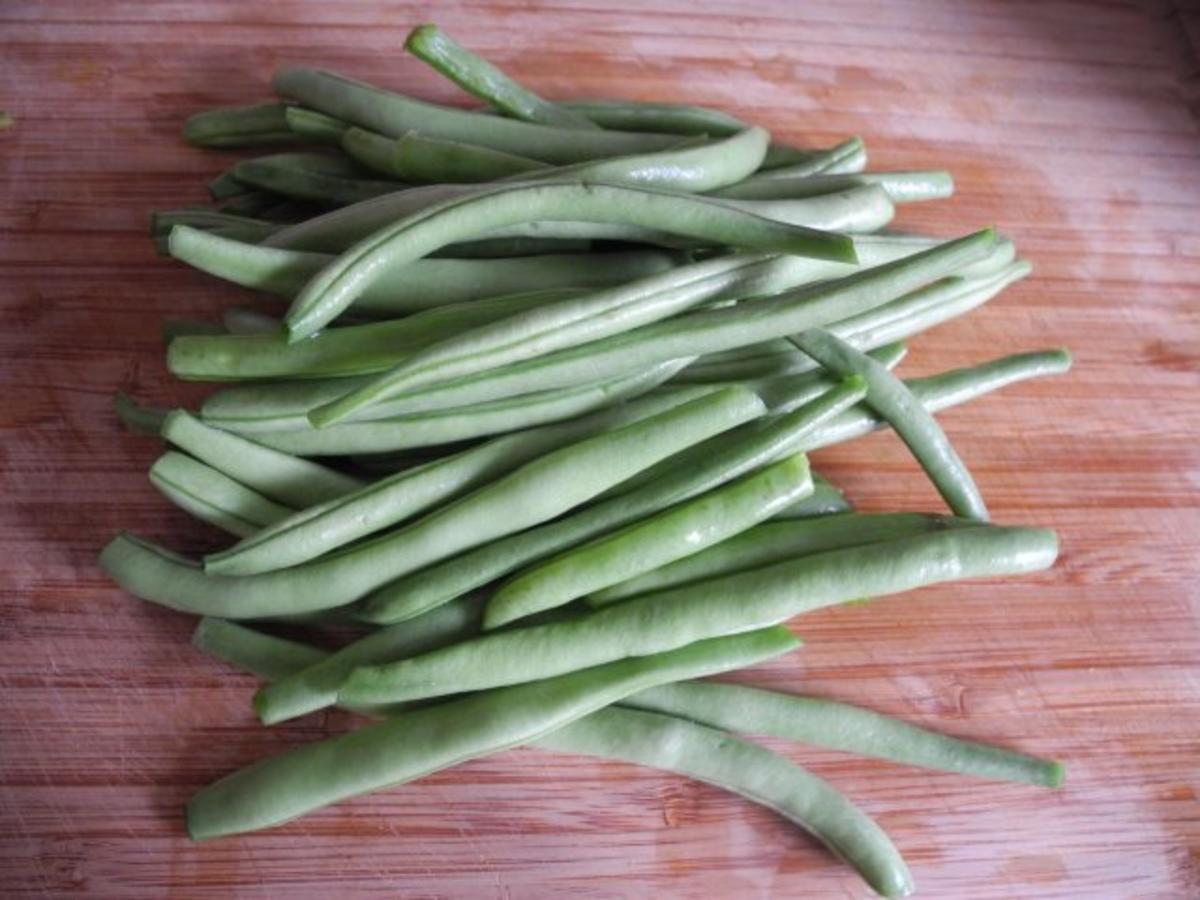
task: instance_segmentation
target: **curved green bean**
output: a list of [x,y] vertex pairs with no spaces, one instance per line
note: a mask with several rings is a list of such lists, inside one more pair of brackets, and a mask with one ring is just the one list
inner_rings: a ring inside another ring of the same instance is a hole
[[287,126],[296,137],[319,144],[334,146],[340,146],[342,134],[351,126],[344,121],[317,111],[289,105],[285,111],[285,119]]
[[690,682],[659,686],[624,699],[621,704],[692,720],[711,727],[777,737],[921,767],[980,777],[1056,787],[1062,783],[1064,772],[1062,763],[975,742],[959,739],[921,728],[858,706],[822,698],[779,693],[746,686],[713,682]]
[[936,420],[902,382],[883,366],[834,335],[820,329],[810,329],[791,339],[805,352],[830,371],[843,376],[858,374],[866,379],[868,391],[865,403],[889,423],[913,454],[952,511],[958,516],[986,521],[988,516],[987,508],[969,472]]
[[288,127],[285,115],[286,106],[279,103],[268,103],[259,105],[213,109],[194,114],[184,123],[183,134],[185,140],[195,146],[221,148],[292,141],[296,137]]
[[[779,383],[783,376],[802,375],[807,379],[820,380],[826,378],[822,373],[813,369],[813,361],[784,338],[702,357],[673,378],[663,390],[683,384],[703,384],[740,382],[752,387],[770,408],[777,406],[780,401],[769,399],[770,386]],[[907,353],[907,346],[901,342],[894,342],[868,351],[871,355],[890,369],[895,368]],[[760,383],[767,389],[760,389]]]
[[202,617],[193,632],[191,644],[204,653],[248,671],[267,680],[282,679],[313,665],[318,664],[329,656],[326,651],[295,641],[260,632],[231,621],[210,617]]
[[150,232],[152,236],[168,236],[176,227],[185,226],[200,229],[213,229],[230,238],[250,243],[256,243],[281,230],[284,226],[278,223],[206,209],[180,209],[151,213]]
[[889,837],[876,823],[827,782],[768,749],[710,727],[660,713],[610,707],[588,715],[535,741],[533,745],[548,749],[605,757],[672,771],[728,790],[773,810],[810,833],[838,857],[851,865],[875,892],[890,899],[909,896],[915,888],[908,867]]
[[622,599],[759,567],[827,550],[873,543],[924,532],[971,525],[969,521],[917,513],[851,514],[766,522],[754,526],[689,556],[591,594],[586,600],[589,605],[599,607]]
[[601,495],[600,501],[573,514],[477,548],[407,576],[378,590],[371,599],[395,611],[396,617],[416,615],[539,560],[718,487],[739,476],[790,454],[806,437],[863,397],[864,387],[852,380],[787,416],[781,416],[762,428],[738,427],[721,436],[694,445],[704,452],[674,454],[656,467],[661,476],[630,490],[637,477],[619,484],[620,494]]
[[113,405],[117,417],[128,430],[137,434],[159,436],[164,422],[172,410],[143,405],[124,392],[119,391],[114,394]]
[[665,148],[677,142],[674,136],[613,131],[558,128],[430,104],[330,73],[312,69],[295,68],[278,71],[273,81],[279,94],[295,99],[309,107],[387,136],[397,137],[409,131],[416,131],[434,137],[468,142],[552,163],[566,163]]
[[640,372],[586,385],[547,390],[470,406],[384,418],[346,422],[328,427],[315,428],[307,423],[300,430],[273,430],[254,433],[254,439],[263,445],[297,455],[320,456],[390,452],[412,448],[436,446],[504,433],[571,418],[609,406],[624,399],[639,396],[660,385],[690,362],[690,357],[658,364]]
[[339,702],[355,705],[399,702],[537,680],[617,659],[667,651],[699,640],[779,623],[802,613],[864,597],[897,593],[936,583],[968,578],[1032,572],[1051,566],[1057,554],[1057,538],[1052,531],[1027,528],[976,527],[923,534],[865,546],[838,549],[628,600],[570,620],[493,633],[405,660],[359,668],[350,675],[339,691]]
[[691,105],[618,100],[592,100],[557,101],[554,106],[576,112],[606,129],[701,136],[716,138],[729,136],[752,127],[743,121],[718,110]]
[[794,199],[822,195],[866,185],[879,185],[893,203],[921,201],[947,198],[953,194],[954,184],[950,172],[938,171],[903,171],[804,176],[773,176],[769,172],[711,192],[712,196],[736,199]]
[[408,132],[396,138],[385,137],[358,127],[351,127],[342,134],[341,147],[351,157],[372,171],[403,181],[420,184],[443,183],[465,184],[489,181],[523,173],[543,171],[551,168],[548,164],[526,157],[467,143],[425,136],[415,132]]
[[517,574],[494,592],[487,605],[483,628],[491,630],[545,609],[557,607],[691,555],[742,532],[810,493],[812,488],[807,459],[799,453],[695,498],[572,549]]
[[825,174],[835,174],[859,172],[865,168],[867,160],[865,145],[860,137],[854,136],[828,149],[815,151],[796,151],[790,148],[772,148],[775,152],[769,153],[764,161],[762,170],[756,177],[778,177],[782,178],[803,177]]
[[163,438],[237,481],[279,502],[303,507],[328,500],[360,487],[361,483],[357,479],[313,462],[297,458],[263,446],[247,439],[206,425],[183,410],[176,410],[167,416],[161,430]]
[[188,836],[198,840],[278,825],[321,807],[367,791],[403,783],[475,757],[529,742],[630,694],[661,683],[740,668],[793,650],[799,643],[785,628],[771,628],[697,643],[673,652],[621,661],[543,681],[482,694],[402,714],[339,737],[309,745],[263,761],[224,778],[193,795],[187,807]]
[[313,333],[350,305],[366,285],[377,279],[374,270],[381,265],[399,265],[402,259],[413,261],[440,247],[532,219],[584,219],[662,229],[699,238],[757,249],[854,262],[853,243],[842,236],[765,220],[717,202],[677,195],[597,184],[540,182],[499,187],[485,194],[440,204],[382,230],[356,245],[315,276],[296,297],[285,321],[292,338],[298,340]]
[[322,428],[392,395],[424,385],[465,377],[569,347],[577,346],[667,318],[696,305],[763,292],[773,292],[793,286],[788,258],[739,254],[687,265],[618,286],[538,306],[436,341],[369,382],[308,413],[309,421]]
[[194,516],[237,536],[244,537],[254,534],[260,529],[292,514],[295,510],[270,500],[209,466],[181,453],[168,451],[155,462],[149,472],[150,481],[171,501]]

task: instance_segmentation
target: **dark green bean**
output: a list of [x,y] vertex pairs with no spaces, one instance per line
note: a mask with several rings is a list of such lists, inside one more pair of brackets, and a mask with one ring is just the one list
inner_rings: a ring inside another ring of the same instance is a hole
[[250,106],[222,108],[209,110],[193,115],[184,123],[183,136],[187,142],[196,146],[220,148],[293,141],[294,137],[287,124],[284,104],[267,103]]
[[339,119],[316,111],[289,105],[284,113],[287,126],[297,138],[321,144],[340,146],[342,135],[351,125]]
[[169,451],[156,461],[149,471],[150,481],[171,501],[194,516],[239,537],[253,535],[262,528],[293,514],[295,510],[273,501],[235,481],[217,470],[181,453]]
[[328,155],[312,153],[292,153],[250,159],[237,163],[232,170],[235,178],[245,184],[283,196],[327,205],[344,206],[403,189],[407,186],[393,181],[372,180],[362,177],[361,171],[347,161]]
[[172,410],[143,405],[123,392],[119,391],[114,394],[113,403],[115,413],[123,425],[132,433],[158,436],[167,417]]
[[267,680],[282,679],[311,666],[319,664],[329,656],[327,652],[305,644],[256,631],[234,622],[218,618],[202,617],[193,632],[192,643],[197,649]]

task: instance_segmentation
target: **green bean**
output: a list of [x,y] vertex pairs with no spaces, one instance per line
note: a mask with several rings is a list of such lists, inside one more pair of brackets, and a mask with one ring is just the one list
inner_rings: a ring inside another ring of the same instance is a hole
[[419,408],[465,405],[539,389],[548,384],[566,386],[625,373],[664,360],[734,348],[785,335],[870,310],[992,253],[994,232],[985,230],[888,264],[874,267],[835,282],[808,285],[768,298],[725,308],[697,311],[579,347],[567,349],[446,384],[432,386],[389,400],[389,414],[401,414]]
[[799,348],[830,370],[842,376],[860,374],[867,380],[868,392],[865,403],[889,423],[913,454],[955,515],[971,519],[988,520],[987,508],[969,472],[936,420],[902,382],[877,362],[828,332],[818,329],[811,329],[792,339]]
[[817,517],[827,517],[843,513],[852,512],[854,508],[842,491],[818,473],[813,472],[813,492],[807,497],[802,499],[772,517],[777,520],[806,519]]
[[324,378],[373,373],[387,370],[421,348],[467,330],[566,297],[577,295],[579,291],[557,289],[440,306],[397,320],[328,329],[306,342],[289,344],[279,328],[272,334],[207,336],[173,341],[168,351],[167,364],[173,375],[186,380],[229,381],[271,378]]
[[484,608],[482,596],[467,596],[441,606],[419,617],[376,630],[337,651],[294,672],[284,674],[271,684],[260,689],[254,697],[254,710],[264,724],[272,725],[336,703],[338,689],[347,676],[358,666],[405,658],[445,646],[478,634]]
[[280,320],[252,308],[241,306],[233,306],[226,309],[222,315],[222,323],[229,334],[239,335],[252,334],[280,334],[282,326]]
[[209,617],[202,617],[193,632],[192,643],[199,650],[268,680],[282,679],[309,666],[316,665],[329,656],[325,651],[297,642],[256,631],[231,621]]
[[860,598],[900,592],[932,584],[966,578],[1031,572],[1051,566],[1057,554],[1057,539],[1052,531],[1026,528],[979,527],[943,531],[821,553],[628,600],[575,619],[493,633],[401,661],[358,668],[349,676],[339,691],[339,702],[355,705],[409,701],[536,680],[627,657],[667,651],[695,641],[778,623],[802,613]]
[[592,713],[533,742],[536,747],[605,757],[672,771],[726,789],[777,812],[813,835],[837,856],[851,865],[876,893],[889,898],[907,897],[915,890],[910,871],[889,837],[875,822],[828,783],[769,750],[716,729],[660,713],[609,707]]
[[400,259],[415,260],[440,247],[530,219],[582,219],[658,228],[707,240],[759,249],[854,262],[853,243],[841,236],[760,219],[722,204],[686,196],[596,184],[537,182],[496,188],[491,192],[435,206],[369,236],[316,275],[295,299],[286,320],[292,338],[298,340],[316,331],[351,304],[376,277],[373,270],[380,265],[399,265]]
[[565,163],[664,148],[678,141],[669,135],[560,128],[524,122],[425,103],[331,73],[310,69],[294,68],[278,71],[273,82],[277,91],[310,107],[387,136],[398,137],[409,131],[417,131],[428,136],[468,142],[548,162]]
[[574,100],[557,102],[555,106],[581,114],[591,121],[607,129],[715,137],[727,137],[751,127],[746,123],[721,111],[688,105],[617,100]]
[[249,242],[258,242],[281,228],[279,224],[262,220],[204,209],[181,209],[151,213],[150,233],[155,236],[167,235],[177,226],[190,226],[194,228],[219,229],[225,234],[236,235],[238,240]]
[[210,336],[222,335],[226,333],[223,324],[199,320],[177,319],[168,319],[163,321],[160,330],[163,341],[168,345],[177,338],[182,337]]
[[780,150],[768,155],[758,176],[763,178],[774,177],[787,178],[829,174],[858,172],[865,168],[867,157],[865,147],[860,137],[854,136],[826,150],[811,152],[804,151],[787,153]]
[[798,642],[786,629],[772,628],[698,643],[671,653],[622,661],[533,684],[495,691],[405,713],[339,737],[313,744],[262,761],[206,787],[192,797],[187,806],[188,835],[197,840],[278,825],[328,804],[371,790],[400,784],[482,755],[526,743],[639,690],[665,682],[743,667],[794,649]]
[[231,167],[211,179],[207,184],[210,195],[214,201],[225,200],[247,192],[247,187],[233,176],[233,171]]
[[281,199],[278,195],[262,190],[247,190],[225,200],[218,205],[218,213],[227,214],[250,218],[260,217],[268,215],[280,205]]
[[292,514],[294,510],[270,500],[216,470],[184,454],[170,451],[160,457],[150,469],[149,476],[152,483],[171,501],[194,516],[237,536],[244,537],[254,534],[260,529]]
[[342,134],[341,147],[354,159],[373,171],[403,181],[420,184],[439,183],[465,184],[490,181],[521,173],[547,170],[551,166],[537,160],[467,143],[423,136],[415,132],[409,132],[397,138],[390,138],[356,127],[352,127]]
[[311,507],[227,551],[209,557],[206,562],[211,571],[221,572],[225,560],[236,555],[252,563],[258,553],[273,567],[301,563],[465,494],[560,446],[655,415],[708,392],[702,388],[691,393],[670,397],[641,398],[583,417],[496,438],[472,448],[394,474],[320,506]]
[[123,392],[119,391],[114,394],[113,405],[117,417],[128,430],[136,434],[159,436],[166,417],[171,413],[169,409],[145,406]]
[[543,99],[482,58],[465,49],[434,24],[415,27],[406,38],[405,49],[429,65],[463,89],[515,119],[565,128],[597,129],[596,125],[584,115]]
[[294,137],[287,125],[284,105],[279,103],[267,103],[250,106],[222,108],[204,111],[188,118],[183,129],[184,140],[195,146],[221,148],[291,141]]
[[689,501],[581,545],[517,574],[493,594],[486,609],[484,629],[491,630],[545,609],[557,607],[691,555],[742,532],[810,493],[812,488],[806,457],[799,453]]
[[570,418],[600,409],[626,398],[639,396],[660,385],[690,362],[690,357],[654,365],[644,371],[586,385],[547,390],[470,406],[384,418],[347,422],[317,429],[305,422],[302,429],[254,432],[255,440],[264,445],[297,455],[320,456],[386,452],[448,444],[517,430]]
[[[662,390],[668,390],[682,384],[702,384],[740,382],[749,386],[764,399],[770,409],[782,402],[773,398],[775,386],[783,381],[782,376],[803,375],[806,379],[819,383],[827,377],[819,371],[814,371],[812,360],[784,338],[703,357],[679,373]],[[892,342],[868,352],[890,369],[895,368],[908,352],[903,342]]]
[[930,200],[947,198],[953,194],[954,186],[950,172],[939,171],[906,171],[788,177],[767,174],[749,178],[739,183],[711,192],[712,196],[737,199],[792,199],[816,196],[845,190],[862,185],[879,185],[894,203]]
[[852,513],[818,518],[768,522],[756,525],[701,551],[592,594],[587,599],[588,605],[601,606],[626,598],[759,567],[831,549],[868,544],[918,533],[968,525],[969,521],[916,513],[901,513],[869,515]]
[[324,427],[389,396],[427,384],[465,377],[568,347],[577,346],[663,319],[700,304],[786,288],[792,285],[790,258],[741,254],[695,263],[614,287],[544,305],[458,333],[429,346],[337,400],[314,409],[307,417],[314,425]]
[[329,205],[345,206],[404,189],[405,185],[390,181],[363,179],[356,168],[335,158],[316,154],[281,154],[277,156],[245,160],[234,166],[233,173],[240,182],[287,197]]
[[[656,466],[661,476],[634,489],[601,495],[601,501],[568,516],[498,541],[494,541],[382,587],[370,600],[385,605],[400,615],[417,615],[538,560],[697,496],[761,466],[788,455],[811,433],[864,396],[864,388],[852,380],[788,416],[781,416],[762,429],[740,426],[721,436],[696,444],[697,453],[675,454]],[[622,488],[637,481],[636,477],[621,483]],[[677,466],[675,460],[688,460]]]
[[[417,311],[446,304],[552,288],[608,286],[671,268],[673,256],[657,249],[599,254],[562,254],[526,258],[475,260],[424,259],[381,271],[379,279],[353,304],[354,311],[393,314]],[[225,239],[199,229],[180,226],[170,232],[171,256],[209,273],[241,285],[288,297],[293,296],[318,272],[334,260],[333,256],[244,243]]]
[[301,507],[322,502],[357,488],[361,483],[352,477],[309,461],[296,458],[260,445],[242,437],[207,426],[182,410],[176,410],[166,417],[161,433],[164,438],[221,472],[277,501]]
[[334,146],[340,146],[342,134],[351,126],[347,123],[334,117],[316,111],[294,106],[287,106],[285,113],[286,126],[296,137],[316,143]]
[[972,741],[958,739],[909,724],[854,705],[821,698],[780,693],[739,685],[710,682],[690,682],[657,687],[625,699],[623,703],[637,708],[682,717],[713,727],[783,738],[920,767],[980,777],[1056,787],[1062,783],[1065,768],[1057,761],[1044,759]]

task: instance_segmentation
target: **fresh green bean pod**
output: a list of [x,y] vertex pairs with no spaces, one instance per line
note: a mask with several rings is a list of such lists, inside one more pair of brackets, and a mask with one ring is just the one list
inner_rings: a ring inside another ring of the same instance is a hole
[[[422,613],[532,563],[704,493],[757,468],[790,454],[809,434],[862,398],[865,389],[854,381],[837,388],[807,406],[760,429],[744,426],[696,445],[703,453],[674,454],[656,467],[660,476],[631,490],[638,477],[621,483],[615,496],[611,490],[596,503],[569,516],[484,545],[407,576],[378,590],[371,600],[392,609],[398,618]],[[673,464],[682,458],[686,464]]]
[[342,134],[350,127],[349,123],[323,113],[295,106],[288,106],[285,111],[285,120],[288,128],[298,139],[336,147],[340,146]]
[[328,206],[345,206],[404,189],[406,185],[391,181],[364,179],[359,170],[332,157],[315,154],[281,154],[277,156],[246,160],[234,165],[233,176],[242,183],[286,197],[309,201]]
[[596,125],[585,115],[545,100],[485,60],[460,45],[435,25],[427,24],[415,27],[406,38],[405,49],[429,65],[463,89],[511,117],[519,120],[566,128],[596,129]]
[[257,558],[279,567],[305,562],[467,493],[558,447],[641,420],[706,394],[707,388],[675,396],[641,398],[587,416],[499,437],[468,449],[390,475],[327,503],[312,507],[206,560],[212,571],[220,573],[223,560],[238,555],[251,561]]
[[211,198],[215,201],[226,200],[247,192],[247,186],[234,177],[232,167],[222,172],[207,182],[207,186]]
[[398,137],[409,131],[416,131],[434,137],[468,142],[552,163],[567,163],[666,148],[678,141],[673,136],[612,131],[558,128],[430,104],[330,73],[312,69],[294,68],[277,71],[274,81],[276,90],[282,95],[296,99],[304,105],[387,136]]
[[315,276],[296,297],[285,321],[293,340],[308,336],[337,316],[377,277],[374,270],[381,265],[398,265],[400,259],[415,260],[441,247],[531,219],[583,219],[661,229],[693,237],[760,250],[854,262],[853,242],[841,236],[762,219],[715,201],[705,201],[689,196],[595,184],[537,182],[496,188],[488,193],[440,204],[382,230],[362,241]]
[[639,690],[674,680],[704,676],[747,666],[794,649],[799,642],[784,628],[771,628],[697,643],[671,653],[626,660],[532,684],[482,694],[402,714],[339,737],[309,745],[263,761],[224,778],[194,794],[187,806],[188,836],[198,840],[279,825],[318,808],[375,789],[397,785],[482,755],[529,742]]
[[290,344],[279,328],[273,334],[193,336],[172,341],[167,353],[167,365],[173,375],[185,380],[220,381],[333,378],[385,371],[430,344],[484,324],[581,293],[570,289],[554,289],[435,307],[401,319],[328,329],[308,341]]
[[262,218],[272,215],[272,211],[277,209],[281,203],[281,197],[271,192],[257,189],[249,189],[219,203],[217,209],[220,213],[255,218]]
[[212,109],[192,115],[185,123],[183,130],[184,139],[193,146],[222,148],[293,141],[295,137],[288,127],[285,115],[286,106],[279,103],[268,103],[249,106]]
[[206,209],[180,209],[151,213],[150,231],[152,236],[168,236],[176,227],[187,226],[198,229],[215,230],[232,239],[253,243],[263,240],[284,227],[278,223]]
[[355,705],[408,701],[537,680],[618,659],[665,651],[719,635],[732,634],[782,622],[801,613],[861,598],[897,593],[936,583],[971,578],[1032,572],[1051,566],[1057,554],[1057,538],[1052,531],[1027,528],[976,527],[923,534],[870,545],[830,551],[632,599],[571,620],[494,633],[405,660],[359,668],[350,675],[339,691],[339,702]]
[[149,476],[152,483],[171,501],[194,516],[239,537],[252,535],[262,528],[293,514],[295,510],[270,500],[207,465],[181,453],[170,451],[160,457],[150,469]]
[[864,143],[860,137],[854,136],[826,150],[812,151],[797,151],[792,148],[772,148],[774,152],[769,152],[758,176],[787,178],[858,172],[865,168],[867,157]]
[[852,514],[758,524],[714,545],[676,561],[591,594],[587,599],[588,604],[597,607],[630,597],[675,587],[833,549],[868,544],[946,528],[969,526],[971,521],[916,513]]
[[913,202],[948,198],[953,194],[954,184],[949,172],[937,170],[933,171],[904,171],[781,177],[766,173],[711,192],[712,196],[735,199],[779,200],[805,198],[843,191],[866,185],[879,185],[893,203]]
[[[674,264],[674,256],[664,251],[647,249],[599,254],[559,254],[507,259],[425,259],[381,271],[379,280],[353,303],[353,311],[389,315],[414,312],[442,305],[553,288],[609,286],[667,270]],[[283,249],[228,240],[203,230],[181,226],[170,232],[170,255],[197,268],[238,284],[286,297],[294,296],[314,275],[335,259],[331,255]]]
[[[784,338],[703,357],[674,377],[664,390],[683,384],[720,383],[740,382],[748,385],[762,397],[770,409],[778,403],[768,399],[758,385],[772,385],[782,380],[782,376],[799,375],[818,383],[827,378],[822,372],[813,370],[813,361]],[[894,342],[868,352],[891,370],[906,356],[907,348],[902,342]]]
[[776,520],[809,519],[816,517],[828,517],[853,512],[854,508],[841,490],[818,473],[813,472],[813,492],[772,517]]
[[684,503],[569,550],[517,574],[498,589],[488,601],[484,622],[484,630],[491,630],[546,609],[557,607],[702,551],[754,526],[811,492],[812,484],[806,457],[799,453]]
[[302,507],[322,502],[360,487],[361,483],[357,479],[321,465],[268,448],[242,437],[206,425],[183,410],[176,410],[166,417],[161,430],[163,438],[233,479],[281,503]]
[[326,651],[295,641],[263,633],[224,619],[203,616],[197,624],[192,637],[192,644],[201,651],[268,680],[281,679],[321,662],[329,656]]
[[830,371],[843,376],[860,375],[867,381],[868,391],[865,403],[889,423],[910,450],[950,508],[959,517],[986,521],[989,517],[985,503],[971,475],[938,423],[900,379],[868,356],[834,335],[820,329],[810,329],[792,339],[798,347]]
[[391,395],[425,385],[469,376],[565,348],[582,345],[669,317],[700,304],[784,289],[794,284],[789,258],[754,254],[736,254],[687,265],[626,284],[544,304],[432,342],[385,373],[309,413],[308,420],[319,427],[330,425]]
[[726,137],[751,128],[749,124],[718,110],[689,105],[619,100],[583,100],[559,101],[554,106],[574,111],[606,129],[685,135],[706,136],[712,138]]
[[[890,899],[909,896],[915,888],[908,867],[889,837],[875,822],[827,782],[772,751],[719,730],[668,715],[613,706],[596,711],[533,742],[537,747],[615,759],[670,771],[728,790],[773,810],[810,833],[838,857],[851,865],[875,892]],[[690,682],[677,687],[692,687]]]
[[114,394],[113,405],[115,413],[122,424],[130,431],[136,434],[159,436],[164,423],[171,410],[143,405],[123,392],[119,391]]
[[968,740],[962,740],[921,728],[858,706],[817,697],[786,694],[739,685],[710,682],[686,682],[654,688],[623,700],[622,704],[692,720],[711,727],[783,738],[915,766],[979,777],[1056,787],[1062,784],[1064,769],[1061,763]]
[[689,363],[691,357],[653,365],[644,371],[586,385],[547,390],[470,406],[363,421],[350,421],[328,427],[315,428],[306,421],[301,429],[254,432],[256,442],[289,453],[306,456],[322,456],[392,452],[400,450],[449,444],[518,430],[576,417],[646,393],[660,385]]
[[397,138],[390,138],[352,126],[342,134],[341,145],[345,152],[368,169],[397,180],[418,184],[466,184],[490,181],[524,173],[547,171],[551,168],[547,163],[483,146],[425,136],[415,132],[409,132]]
[[563,386],[614,376],[661,361],[729,349],[787,335],[871,310],[989,255],[994,247],[994,232],[985,230],[890,263],[868,269],[833,283],[807,285],[764,299],[758,299],[731,307],[697,311],[579,347],[571,348],[445,384],[431,386],[389,400],[389,412],[396,415],[424,408],[463,405],[538,390],[548,384]]

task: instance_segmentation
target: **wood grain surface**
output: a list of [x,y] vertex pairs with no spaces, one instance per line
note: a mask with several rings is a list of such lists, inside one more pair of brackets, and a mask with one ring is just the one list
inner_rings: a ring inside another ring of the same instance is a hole
[[[607,96],[715,104],[805,145],[862,134],[877,168],[948,167],[958,179],[953,201],[903,209],[900,223],[946,236],[995,222],[1035,264],[1035,275],[978,312],[917,339],[903,371],[915,374],[1017,350],[1069,344],[1078,362],[1070,377],[1017,387],[942,417],[999,520],[1059,528],[1064,553],[1054,572],[1022,579],[959,585],[809,616],[793,626],[807,641],[801,653],[743,674],[748,681],[858,701],[921,723],[1067,760],[1068,784],[1059,791],[986,783],[774,743],[848,792],[896,838],[926,898],[1200,898],[1200,219],[1200,144],[1189,102],[1196,84],[1188,4],[974,0],[845,0],[832,4],[698,0],[465,3],[10,0],[0,4],[0,106],[16,114],[16,127],[0,134],[0,425],[3,429],[0,518],[0,893],[6,896],[187,897],[863,897],[867,891],[807,837],[768,812],[711,788],[649,770],[523,749],[498,755],[256,835],[193,846],[183,834],[181,804],[194,789],[235,767],[354,724],[338,714],[265,730],[250,715],[251,680],[199,656],[188,644],[190,620],[123,595],[95,567],[97,549],[124,527],[196,553],[221,540],[167,505],[144,476],[157,445],[120,431],[109,409],[116,388],[158,401],[195,399],[166,376],[158,328],[165,317],[211,315],[242,294],[156,256],[145,232],[149,211],[205,201],[203,185],[230,157],[186,147],[178,137],[183,118],[200,108],[263,99],[277,64],[314,63],[452,104],[467,99],[399,49],[408,26],[433,19],[550,97]],[[937,497],[893,436],[878,436],[819,454],[816,462],[866,509],[938,509]]]

